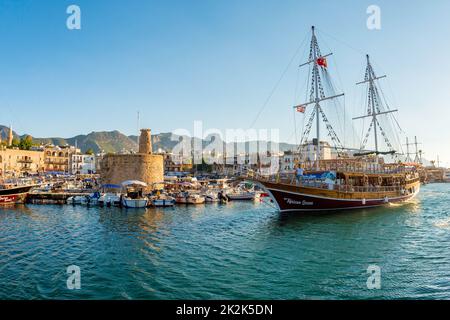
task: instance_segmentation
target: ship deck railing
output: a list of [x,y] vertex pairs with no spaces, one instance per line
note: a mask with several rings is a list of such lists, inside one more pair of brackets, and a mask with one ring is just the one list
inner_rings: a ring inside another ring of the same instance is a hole
[[296,177],[293,175],[290,177],[281,177],[278,175],[265,176],[256,174],[253,174],[248,176],[250,178],[273,183],[279,183],[299,187],[318,188],[316,189],[331,190],[347,193],[370,193],[375,192],[384,193],[389,192],[406,193],[407,189],[403,185],[393,186],[385,186],[373,185],[363,186],[345,185],[330,183],[326,183],[322,180],[303,180],[297,181]]

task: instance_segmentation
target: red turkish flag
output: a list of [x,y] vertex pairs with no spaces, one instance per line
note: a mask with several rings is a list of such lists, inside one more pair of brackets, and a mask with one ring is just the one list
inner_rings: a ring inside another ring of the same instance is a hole
[[306,109],[306,107],[302,105],[299,105],[295,107],[297,112],[305,113]]
[[318,57],[320,58],[317,58],[317,64],[320,66],[327,68],[327,62],[326,58],[322,57]]

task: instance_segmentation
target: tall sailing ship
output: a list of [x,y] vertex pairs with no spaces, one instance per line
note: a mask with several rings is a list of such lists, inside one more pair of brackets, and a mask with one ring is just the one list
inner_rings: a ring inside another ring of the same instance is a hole
[[[420,187],[419,175],[414,165],[399,162],[385,163],[383,156],[392,156],[397,154],[390,141],[386,131],[381,124],[380,118],[388,116],[398,110],[390,110],[388,106],[384,107],[377,85],[377,81],[385,76],[376,77],[368,55],[364,80],[358,83],[367,85],[367,113],[353,120],[369,118],[371,123],[360,147],[355,153],[345,148],[328,120],[324,110],[321,105],[324,101],[336,99],[345,94],[337,94],[325,95],[323,84],[329,82],[327,67],[327,58],[331,54],[321,55],[314,27],[312,27],[312,37],[310,47],[309,60],[301,66],[309,65],[311,72],[310,101],[295,107],[302,112],[312,107],[311,115],[303,133],[299,154],[304,154],[301,149],[305,143],[316,119],[316,136],[313,140],[316,158],[309,162],[302,158],[297,166],[302,169],[296,174],[277,175],[263,175],[259,173],[251,173],[249,178],[266,189],[280,211],[310,211],[339,210],[382,206],[392,203],[400,203],[412,199],[419,193]],[[321,150],[326,146],[321,146],[320,133],[322,119],[338,155],[335,159],[321,159]],[[365,147],[372,132],[374,137],[374,150],[366,150]],[[385,151],[380,151],[380,134],[389,150]]]

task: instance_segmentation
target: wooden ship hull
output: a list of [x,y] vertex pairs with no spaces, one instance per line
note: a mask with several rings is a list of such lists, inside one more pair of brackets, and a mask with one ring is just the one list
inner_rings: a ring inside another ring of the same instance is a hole
[[280,183],[276,183],[260,180],[254,180],[267,190],[274,203],[276,203],[280,212],[298,211],[302,212],[315,211],[329,211],[368,208],[383,206],[392,203],[401,203],[412,199],[419,193],[420,187],[420,181],[415,181],[407,185],[403,192],[399,190],[386,191],[366,190],[357,191],[345,190],[329,190],[311,187],[304,187]]

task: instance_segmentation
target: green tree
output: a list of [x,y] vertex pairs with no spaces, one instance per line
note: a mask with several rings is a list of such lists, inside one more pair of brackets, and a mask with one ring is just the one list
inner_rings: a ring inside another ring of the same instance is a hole
[[19,145],[18,145],[20,149],[25,150],[30,150],[33,144],[33,140],[31,136],[29,135],[27,135],[20,140]]
[[87,155],[94,155],[94,150],[91,148],[89,148],[86,152]]
[[12,143],[12,145],[10,146],[15,147],[19,147],[20,143],[20,140],[17,138],[13,138]]

